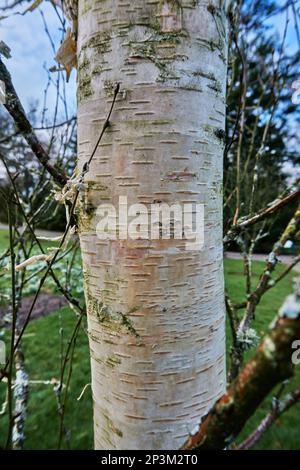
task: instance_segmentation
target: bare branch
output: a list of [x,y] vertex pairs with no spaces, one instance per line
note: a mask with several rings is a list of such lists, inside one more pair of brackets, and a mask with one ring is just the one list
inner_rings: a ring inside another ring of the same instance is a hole
[[229,230],[224,239],[224,243],[227,244],[235,239],[238,234],[249,227],[254,225],[266,219],[272,215],[276,212],[292,202],[298,199],[300,195],[300,189],[297,190],[289,194],[282,199],[277,199],[267,207],[259,212],[259,213],[249,218],[245,217],[238,223]]
[[285,304],[281,309],[275,325],[259,346],[253,359],[249,361],[234,381],[228,387],[226,392],[217,402],[213,408],[202,421],[197,432],[189,438],[182,449],[225,449],[241,431],[246,422],[275,386],[293,375],[294,367],[291,358],[293,341],[300,337],[300,296],[296,292],[293,296],[289,296]]
[[270,280],[271,274],[274,270],[278,262],[278,258],[286,241],[290,238],[294,236],[297,230],[298,225],[300,221],[300,205],[299,205],[294,215],[283,232],[278,242],[274,246],[272,251],[269,255],[264,271],[255,289],[251,294],[247,303],[247,308],[239,327],[239,331],[245,332],[250,325],[252,321],[254,316],[255,310],[262,297],[268,288],[268,285]]
[[292,392],[286,395],[282,401],[278,402],[273,406],[271,411],[263,418],[255,430],[238,446],[236,450],[248,450],[252,448],[259,441],[263,435],[281,415],[289,409],[295,404],[299,402],[300,398],[300,387]]
[[53,178],[58,185],[62,187],[67,183],[67,175],[64,174],[62,170],[50,162],[50,157],[45,150],[36,135],[27,117],[23,107],[18,97],[12,82],[11,77],[6,67],[0,58],[0,79],[5,83],[6,93],[6,102],[4,105],[7,110],[15,122],[20,132],[27,142],[36,157]]

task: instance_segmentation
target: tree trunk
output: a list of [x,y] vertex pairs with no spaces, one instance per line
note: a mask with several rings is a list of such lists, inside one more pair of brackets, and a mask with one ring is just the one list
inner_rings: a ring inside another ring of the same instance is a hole
[[[109,110],[116,84],[120,83],[120,90],[111,118],[111,123],[100,144],[86,176],[78,211],[87,304],[94,408],[95,449],[176,449],[182,445],[202,417],[225,391],[225,348],[222,228],[222,164],[224,125],[227,46],[227,29],[226,4],[220,0],[168,0],[79,0],[78,63],[78,123],[79,169],[89,159]],[[112,203],[118,208],[120,196],[127,196],[128,205],[142,203],[147,207],[161,202],[169,204],[204,203],[204,247],[200,250],[187,249],[186,241],[178,239],[163,240],[131,239],[102,240],[97,237],[95,227],[99,220],[96,210],[101,203]]]

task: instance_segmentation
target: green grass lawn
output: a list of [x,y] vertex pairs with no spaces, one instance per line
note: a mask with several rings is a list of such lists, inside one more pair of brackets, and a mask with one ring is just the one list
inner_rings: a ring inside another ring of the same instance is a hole
[[[300,449],[300,403],[298,403],[282,416],[264,436],[257,446],[258,449],[274,449],[281,450]],[[273,288],[269,290],[263,298],[256,311],[256,316],[253,325],[260,337],[264,335],[286,296],[292,292],[292,281],[297,273],[292,272]],[[243,300],[244,282],[242,262],[238,260],[231,260],[225,259],[225,281],[226,287],[234,302],[240,302]],[[251,432],[270,409],[271,395],[262,405],[252,418],[249,420],[240,436],[240,440],[244,438]],[[295,367],[295,376],[286,387],[286,392],[300,385],[300,366]],[[253,262],[253,280],[254,286],[264,266],[264,262]],[[229,351],[230,343],[229,327],[227,325],[227,352]],[[282,265],[278,265],[276,269],[276,276],[286,268]],[[253,350],[248,355],[249,358],[253,353]]]
[[4,230],[0,230],[0,254],[8,247],[9,243],[9,235],[8,231]]
[[[76,322],[76,318],[73,311],[69,307],[65,307],[44,318],[32,321],[24,334],[23,345],[26,361],[26,369],[31,381],[49,381],[54,378],[59,379],[61,358],[61,345],[63,341],[64,352]],[[65,426],[70,433],[71,449],[91,449],[93,445],[92,428],[92,409],[91,390],[89,386],[80,401],[77,400],[84,386],[90,382],[90,373],[87,338],[85,332],[82,328],[77,339],[73,363],[73,370],[66,408]],[[52,385],[32,384],[30,390],[28,413],[26,424],[26,449],[57,449],[58,441],[59,420],[58,418],[56,397]],[[3,445],[3,437],[5,435],[6,423],[4,418],[0,417],[0,445]],[[2,391],[2,398],[4,385],[0,384]],[[65,442],[62,448],[68,448]]]
[[[76,321],[75,315],[70,308],[65,307],[45,318],[33,321],[28,327],[24,336],[23,344],[26,360],[26,368],[31,381],[39,380],[48,381],[54,378],[59,378],[61,357],[61,345],[65,351]],[[84,386],[90,382],[89,358],[87,337],[83,325],[77,340],[73,364],[73,371],[69,395],[67,403],[65,424],[70,433],[70,449],[91,449],[93,445],[92,428],[92,402],[90,386],[88,387],[80,401],[77,400]],[[52,385],[32,384],[30,392],[28,415],[26,426],[26,449],[57,449],[59,423],[56,399]],[[258,447],[262,449],[300,449],[300,403],[283,416],[263,438]],[[295,274],[291,273],[278,285],[267,293],[258,308],[254,325],[259,335],[262,336],[282,303],[283,299],[291,292],[291,281]],[[238,302],[243,300],[244,280],[242,273],[242,263],[238,260],[225,260],[225,272],[226,286],[234,301]],[[269,409],[270,397],[262,406],[246,425],[243,436],[250,432]],[[0,446],[4,443],[6,432],[6,418],[0,415]],[[255,281],[263,267],[263,262],[255,262],[253,267]],[[287,390],[296,383],[300,384],[300,367],[298,367],[295,377],[287,387]],[[4,233],[0,231],[0,245],[6,244],[7,240]],[[4,384],[0,384],[0,390],[1,404],[4,397]],[[285,267],[278,266],[277,273]],[[228,339],[228,351],[230,343]]]

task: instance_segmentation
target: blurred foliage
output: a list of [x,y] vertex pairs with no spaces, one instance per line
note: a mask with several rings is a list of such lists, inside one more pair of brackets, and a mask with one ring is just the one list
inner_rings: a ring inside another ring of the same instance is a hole
[[[24,336],[23,347],[26,360],[26,366],[31,381],[50,381],[54,379],[59,379],[61,360],[61,348],[65,351],[77,318],[69,307],[65,307],[46,317],[31,322]],[[66,410],[65,422],[71,449],[92,449],[93,445],[92,412],[92,403],[91,388],[87,387],[85,392],[81,399],[77,400],[85,385],[90,383],[90,370],[88,346],[88,339],[85,331],[86,325],[83,325],[77,339],[74,359],[72,364],[73,370]],[[59,422],[55,393],[52,384],[32,383],[25,431],[26,435],[25,449],[57,449]],[[300,417],[300,402],[281,417],[266,434],[258,445],[260,449],[300,449],[299,421]],[[290,273],[284,280],[266,294],[258,308],[254,325],[260,338],[264,335],[281,304],[283,299],[290,293],[290,287],[294,273]],[[242,261],[225,259],[225,276],[226,288],[231,291],[234,302],[242,301],[244,288],[243,265]],[[240,440],[248,435],[270,409],[272,397],[270,395],[246,425]],[[253,262],[253,280],[258,281],[264,262]],[[2,416],[0,420],[0,445],[3,445],[3,441],[7,427],[6,416]],[[285,392],[293,388],[300,381],[300,370],[299,365],[296,369],[296,376],[286,388]],[[0,384],[0,402],[4,397],[5,384]],[[228,353],[230,349],[230,339],[229,326],[227,326]],[[285,269],[282,264],[277,270],[278,275]],[[9,332],[2,330],[7,341],[9,337]],[[247,353],[247,357],[252,357],[253,349]],[[63,441],[63,448],[68,448],[66,440]],[[78,282],[82,279],[78,276]]]
[[[292,103],[292,82],[299,78],[299,67],[300,51],[294,54],[288,46],[288,38],[279,37],[273,26],[273,16],[278,15],[284,26],[286,19],[285,12],[278,11],[278,3],[258,0],[248,1],[243,2],[238,19],[234,18],[231,30],[228,83],[226,141],[224,165],[224,199],[225,203],[224,216],[224,226],[225,232],[232,223],[236,212],[237,202],[236,188],[239,180],[240,192],[240,205],[238,217],[256,213],[279,196],[285,194],[291,184],[295,186],[300,182],[295,177],[295,171],[300,162],[298,125],[300,121],[299,106]],[[269,250],[278,238],[283,227],[287,224],[296,208],[297,200],[276,216],[262,229],[267,235],[258,242],[256,251]],[[240,177],[237,181],[237,172],[238,158],[240,158]],[[249,235],[249,239],[257,233],[257,226]]]
[[[66,225],[65,210],[64,206],[58,204],[53,197],[53,186],[49,176],[37,161],[24,140],[17,132],[12,121],[4,110],[0,110],[0,150],[14,178],[25,209],[30,207],[38,215],[32,224],[37,228],[63,231]],[[77,140],[73,133],[68,131],[67,126],[52,130],[46,127],[37,131],[39,137],[51,157],[56,158],[67,173],[71,175],[75,167]],[[11,183],[7,177],[5,169],[0,161],[1,168],[0,177],[0,222],[7,223],[7,209],[6,198],[12,200]],[[32,105],[29,118],[33,127],[37,126],[38,118],[36,105]],[[18,221],[19,214],[15,213],[15,217]]]

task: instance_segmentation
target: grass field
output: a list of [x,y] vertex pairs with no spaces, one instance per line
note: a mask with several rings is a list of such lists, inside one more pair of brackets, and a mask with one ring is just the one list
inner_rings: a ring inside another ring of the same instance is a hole
[[[48,381],[59,376],[62,349],[65,350],[76,321],[74,313],[67,306],[44,318],[31,322],[24,336],[23,344],[26,360],[26,368],[31,381],[39,380]],[[73,371],[69,396],[67,401],[65,425],[70,432],[70,449],[91,449],[93,445],[92,430],[92,403],[90,386],[87,388],[81,400],[77,400],[84,386],[90,382],[90,375],[87,338],[83,326],[77,340],[73,364]],[[32,384],[30,392],[28,415],[26,426],[26,449],[57,449],[59,423],[56,399],[52,385]],[[300,403],[284,415],[263,438],[258,447],[262,449],[300,449]],[[258,308],[254,325],[259,335],[263,335],[284,299],[291,291],[291,282],[294,275],[291,273],[278,285],[267,293]],[[234,301],[243,301],[244,279],[242,275],[242,263],[238,260],[231,260],[225,259],[225,272],[226,286]],[[270,401],[270,396],[247,424],[242,436],[250,432],[269,409]],[[4,444],[6,433],[6,417],[0,414],[0,446]],[[255,281],[264,264],[256,261],[253,266]],[[287,389],[300,382],[300,367],[298,367],[295,378],[288,384]],[[7,234],[0,231],[0,245],[2,249],[7,243]],[[0,384],[0,397],[4,399],[4,385]],[[277,272],[282,271],[283,267],[279,265]]]

